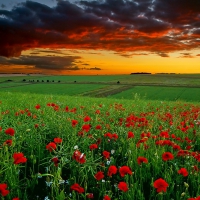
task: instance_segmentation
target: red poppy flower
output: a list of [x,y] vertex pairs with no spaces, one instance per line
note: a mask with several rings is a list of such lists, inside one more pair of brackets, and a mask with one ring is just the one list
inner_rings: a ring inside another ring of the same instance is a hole
[[96,180],[98,180],[98,181],[103,179],[104,177],[104,173],[101,171],[98,172],[94,175]]
[[78,184],[77,183],[73,184],[70,188],[70,189],[75,191],[79,193],[83,193],[84,192],[84,188],[83,188]]
[[109,133],[104,134],[104,137],[110,137],[108,138],[112,139],[112,134],[108,132]]
[[103,151],[103,155],[105,159],[109,159],[110,157],[110,152],[106,151]]
[[36,109],[40,109],[41,106],[38,104],[35,106]]
[[142,163],[148,163],[148,159],[144,157],[139,157],[138,156],[137,161],[139,165]]
[[89,199],[93,199],[94,197],[93,193],[90,193],[85,196]]
[[186,168],[180,168],[182,169],[178,170],[178,173],[186,177],[187,175],[188,177],[188,172]]
[[60,160],[56,157],[55,157],[50,160],[55,163],[54,164],[57,168],[59,161]]
[[98,148],[97,144],[92,144],[89,146],[90,150],[93,150]]
[[3,144],[3,145],[7,145],[11,146],[12,144],[12,140],[6,140]]
[[12,128],[9,128],[5,130],[5,133],[11,136],[14,136],[15,132],[16,131]]
[[112,175],[117,173],[117,167],[113,165],[114,166],[111,166],[109,167],[107,175],[109,176],[113,176]]
[[76,120],[71,120],[72,127],[75,127],[78,123],[78,121]]
[[162,154],[162,157],[163,161],[173,160],[174,158],[173,154],[169,152],[166,152]]
[[54,142],[57,143],[62,143],[62,139],[58,137],[59,138],[54,138]]
[[102,129],[101,125],[98,125],[94,128],[97,130],[101,130]]
[[103,199],[104,200],[111,200],[111,198],[107,195],[105,195]]
[[11,200],[21,200],[17,197],[16,197]]
[[85,154],[80,152],[81,151],[76,150],[73,155],[72,158],[78,162],[82,164],[86,162],[86,158],[85,160],[86,157]]
[[128,138],[134,138],[134,133],[130,131],[128,133]]
[[50,142],[47,146],[46,144],[46,149],[50,151],[51,152],[56,149],[57,146],[56,145],[54,142]]
[[90,121],[92,119],[88,116],[87,115],[84,119],[84,122]]
[[119,182],[118,187],[121,191],[126,192],[128,191],[128,186],[126,182]]
[[14,160],[14,164],[16,164],[25,163],[27,160],[27,158],[25,158],[23,153],[14,153],[13,156]]
[[0,192],[2,196],[5,196],[9,194],[9,190],[5,189],[7,188],[7,184],[3,183],[1,184],[0,185]]
[[166,192],[167,186],[168,188],[168,183],[164,180],[161,178],[157,179],[154,183],[154,188],[156,188],[158,193],[164,191],[162,192]]
[[82,126],[82,130],[86,132],[88,132],[90,130],[91,126],[90,124],[85,124]]
[[160,133],[160,137],[169,138],[170,137],[168,132],[167,131],[163,131]]
[[112,133],[112,138],[115,140],[119,139],[118,138],[118,136],[115,132],[113,135]]
[[95,113],[96,114],[100,114],[100,110],[96,110]]
[[132,173],[131,169],[127,166],[122,166],[121,168],[120,166],[119,172],[121,176],[122,177],[123,177],[127,174],[132,175]]

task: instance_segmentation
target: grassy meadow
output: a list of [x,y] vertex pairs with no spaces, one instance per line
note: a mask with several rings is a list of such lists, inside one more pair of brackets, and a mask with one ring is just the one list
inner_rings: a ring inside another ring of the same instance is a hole
[[[88,77],[79,77],[45,77],[49,82],[37,82],[40,76],[34,77],[30,76],[24,77],[9,77],[13,81],[8,81],[8,77],[0,79],[0,195],[0,200],[85,200],[89,199],[102,200],[173,200],[187,200],[200,199],[200,130],[200,112],[198,75],[176,76],[177,80],[164,87],[160,75],[156,80],[154,76],[149,76],[143,81],[134,83],[132,79],[136,76],[111,76],[105,77],[95,76],[92,82]],[[106,98],[92,98],[95,94],[108,96]],[[187,83],[181,79],[187,79]],[[144,85],[150,81],[150,85]]]
[[11,92],[20,92],[40,94],[65,95],[75,96],[104,97],[112,98],[116,99],[131,99],[138,98],[146,100],[165,100],[174,101],[178,100],[187,101],[193,102],[194,101],[198,102],[200,98],[200,74],[144,74],[142,75],[139,74],[135,75],[123,75],[97,76],[99,75],[91,76],[47,76],[42,75],[38,76],[27,76],[5,77],[0,77],[0,91]]

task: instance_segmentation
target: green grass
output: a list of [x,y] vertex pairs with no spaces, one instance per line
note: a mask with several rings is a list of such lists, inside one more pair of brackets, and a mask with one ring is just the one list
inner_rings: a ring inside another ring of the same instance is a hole
[[136,86],[132,88],[117,94],[108,97],[111,98],[128,99],[132,99],[136,98],[152,100],[166,100],[173,101],[177,100],[194,101],[199,101],[200,99],[200,88],[195,88],[175,87],[171,87],[145,86]]
[[[199,133],[200,103],[189,103],[181,101],[174,102],[164,101],[153,101],[136,99],[132,100],[101,98],[94,98],[75,96],[21,93],[0,91],[0,189],[0,200],[12,200],[17,197],[21,200],[42,200],[46,199],[57,200],[88,200],[88,194],[92,194],[95,200],[103,200],[106,194],[113,200],[119,199],[124,200],[187,200],[192,197],[194,198],[200,195],[199,181],[200,175],[199,171],[200,141]],[[154,185],[155,181],[161,178],[167,182],[166,191],[158,192]],[[168,151],[174,156],[172,160],[164,160],[162,155]],[[131,172],[122,177],[120,170],[124,165]],[[15,153],[22,153],[27,160],[14,159]],[[125,193],[119,186],[119,182],[124,182],[128,187]],[[72,187],[76,182],[84,191],[77,192]],[[108,172],[111,166],[115,166],[117,170],[111,177]],[[183,167],[190,173],[185,176],[177,172]],[[97,172],[102,172],[105,176],[98,180],[94,177]],[[16,130],[13,135],[5,134],[8,127]],[[6,184],[8,192],[4,198],[2,195],[4,190],[1,184]],[[137,160],[140,157],[145,157],[148,162],[139,164]],[[53,142],[55,149],[51,151],[47,146]],[[88,132],[83,129],[84,125],[90,125]],[[110,153],[109,158],[105,158],[104,151]],[[98,148],[91,150],[90,146],[96,144]],[[61,143],[54,142],[56,138],[62,139]],[[128,138],[128,132],[132,132],[133,137]],[[72,120],[77,120],[77,124],[73,126]],[[80,158],[85,158],[84,162],[80,164]],[[60,162],[55,163],[52,159],[56,159]],[[102,129],[97,129],[97,124]],[[180,149],[184,150],[184,153]]]
[[45,84],[41,84],[37,83],[37,84],[26,85],[17,87],[5,88],[0,88],[0,91],[15,92],[33,93],[44,94],[49,94],[68,95],[79,95],[79,94],[93,90],[99,89],[100,88],[105,87],[104,85],[90,84],[60,84],[56,83],[52,84],[51,83]]

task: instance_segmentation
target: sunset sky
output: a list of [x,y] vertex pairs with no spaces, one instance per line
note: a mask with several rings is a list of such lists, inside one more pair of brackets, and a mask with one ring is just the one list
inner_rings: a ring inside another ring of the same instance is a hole
[[34,73],[57,74],[129,74],[133,72],[170,73],[200,73],[200,0],[82,0],[70,0],[66,1],[62,0],[35,0],[31,1],[19,0],[0,0],[0,73]]

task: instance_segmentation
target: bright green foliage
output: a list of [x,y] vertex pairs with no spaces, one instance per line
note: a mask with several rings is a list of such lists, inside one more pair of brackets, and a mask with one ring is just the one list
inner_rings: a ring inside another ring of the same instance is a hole
[[[106,194],[112,199],[134,200],[187,200],[191,197],[195,198],[200,195],[199,179],[200,139],[199,135],[200,117],[200,104],[196,103],[157,101],[148,101],[136,99],[130,100],[110,99],[67,96],[32,94],[4,92],[0,92],[0,198],[11,200],[16,196],[21,200],[42,200],[46,199],[57,200],[86,200],[93,195],[95,200],[102,200]],[[155,182],[162,179],[168,184],[164,191],[159,193]],[[120,182],[127,184],[128,188],[125,193],[119,186]],[[2,184],[6,184],[9,192],[4,198]],[[169,151],[174,157],[170,160],[162,155]],[[115,174],[110,175],[110,166],[114,166],[118,169]],[[185,176],[178,171],[184,167],[189,173]],[[105,175],[98,180],[94,177],[99,171]],[[23,153],[24,158],[15,159],[17,153]],[[148,159],[144,162],[138,161],[139,157]],[[16,132],[7,132],[10,127]],[[74,191],[74,183],[79,185]],[[53,149],[49,148],[53,143]],[[123,166],[125,171],[121,172]]]

